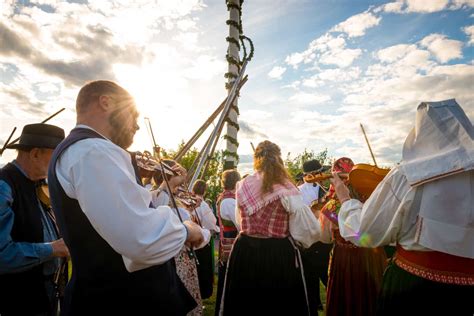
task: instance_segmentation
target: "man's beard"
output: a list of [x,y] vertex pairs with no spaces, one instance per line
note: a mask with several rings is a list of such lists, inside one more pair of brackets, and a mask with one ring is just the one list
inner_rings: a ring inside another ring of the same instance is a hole
[[132,145],[134,136],[136,131],[132,129],[133,130],[126,130],[125,127],[126,125],[124,121],[119,118],[122,117],[123,119],[123,113],[120,114],[121,110],[115,110],[109,118],[109,123],[113,130],[112,129],[111,141],[118,146],[125,150]]

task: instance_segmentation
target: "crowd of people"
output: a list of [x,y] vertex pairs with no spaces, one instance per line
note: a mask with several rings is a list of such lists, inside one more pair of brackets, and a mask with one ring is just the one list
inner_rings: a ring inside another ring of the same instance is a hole
[[[390,171],[368,196],[362,195],[347,177],[341,178],[356,167],[349,157],[337,158],[329,169],[316,159],[303,163],[304,175],[331,173],[329,187],[307,181],[298,185],[286,170],[279,145],[267,140],[262,142],[254,149],[253,174],[242,176],[234,169],[224,171],[221,176],[222,191],[216,201],[206,201],[207,182],[198,179],[184,198],[182,193],[187,177],[187,170],[174,160],[162,160],[170,171],[146,175],[141,172],[135,155],[128,151],[138,127],[138,112],[134,99],[126,89],[111,81],[100,80],[87,83],[80,89],[76,101],[77,124],[67,137],[60,127],[47,124],[29,124],[24,127],[19,142],[7,147],[18,151],[17,158],[0,169],[0,315],[203,315],[203,299],[211,297],[217,283],[215,315],[331,315],[474,315],[474,127],[461,107],[453,100],[423,103],[418,106],[414,128],[405,140],[401,162]],[[383,246],[395,246],[395,255],[387,255]],[[220,254],[214,263],[214,237]],[[320,288],[326,290],[326,304],[321,301]],[[50,199],[42,198],[45,194],[45,178]]]

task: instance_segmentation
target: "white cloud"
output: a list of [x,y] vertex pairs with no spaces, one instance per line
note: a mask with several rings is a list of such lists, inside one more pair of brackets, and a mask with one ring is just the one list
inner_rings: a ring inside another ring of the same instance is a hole
[[453,59],[462,58],[462,42],[460,41],[447,39],[445,35],[435,33],[427,36],[420,41],[420,44],[428,49],[432,53],[433,53],[438,60],[443,63],[447,62]]
[[336,65],[343,68],[352,64],[354,60],[360,56],[363,51],[360,49],[346,49],[346,42],[342,35],[335,37],[328,33],[327,33],[310,42],[307,49],[300,53],[293,53],[286,57],[285,62],[289,65],[296,69],[300,63],[308,63],[316,60],[316,63],[320,62],[320,63],[328,65]]
[[336,65],[343,68],[350,66],[356,58],[357,58],[361,55],[362,51],[361,49],[344,49],[340,50],[335,50],[329,51],[325,53],[320,57],[319,62],[324,63],[322,64]]
[[274,67],[273,67],[271,71],[268,73],[268,77],[272,78],[273,79],[281,79],[283,74],[284,72],[285,74],[286,68],[284,67],[276,66]]
[[463,28],[462,29],[469,37],[468,45],[472,46],[473,44],[474,46],[474,25],[470,25]]
[[321,70],[316,74],[307,79],[303,80],[303,85],[307,87],[312,87],[312,88],[324,85],[324,84],[345,82],[351,80],[358,78],[361,72],[360,67],[352,67],[348,69],[333,68]]
[[401,58],[405,56],[411,51],[416,50],[416,45],[403,44],[400,44],[392,46],[379,50],[376,54],[376,55],[381,61],[390,63],[400,59]]
[[422,0],[406,0],[407,8],[407,12],[408,12],[430,13],[440,11],[446,8],[448,4],[449,0],[428,0],[430,1]]
[[381,6],[373,10],[376,12],[377,9],[383,9],[383,11],[391,13],[429,13],[438,12],[447,9],[452,10],[456,10],[466,8],[470,8],[474,7],[474,0],[397,0],[397,1],[388,3]]
[[399,1],[388,3],[384,5],[383,4],[383,9],[385,12],[396,13],[402,13],[402,8],[404,4],[403,0]]
[[295,105],[300,105],[304,106],[318,104],[331,100],[330,96],[325,94],[311,93],[299,92],[288,99],[291,101],[295,103],[297,104]]
[[331,31],[336,32],[342,32],[347,34],[349,38],[352,37],[356,37],[361,36],[365,34],[366,30],[379,24],[381,19],[382,18],[376,16],[370,12],[365,12],[353,16],[335,26]]
[[474,0],[452,0],[452,3],[450,9],[459,9],[465,7],[474,7]]

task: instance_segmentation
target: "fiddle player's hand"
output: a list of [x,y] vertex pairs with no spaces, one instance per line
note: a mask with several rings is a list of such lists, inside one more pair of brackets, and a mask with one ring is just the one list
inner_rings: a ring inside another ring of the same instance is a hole
[[169,181],[170,186],[172,190],[185,182],[187,177],[187,172],[185,168],[178,164],[177,164],[173,166],[172,165],[172,170],[176,172],[178,174],[177,176],[173,176]]
[[331,178],[331,182],[335,189],[336,194],[341,204],[350,199],[350,195],[349,190],[342,180],[340,178],[337,172],[332,172],[333,177]]
[[185,243],[188,247],[194,248],[202,244],[204,240],[204,237],[201,231],[201,230],[200,226],[193,222],[188,220],[187,220],[182,223],[186,226],[188,233]]
[[53,257],[69,257],[69,251],[62,238],[59,239],[54,241],[50,243],[53,249],[53,254],[52,252]]

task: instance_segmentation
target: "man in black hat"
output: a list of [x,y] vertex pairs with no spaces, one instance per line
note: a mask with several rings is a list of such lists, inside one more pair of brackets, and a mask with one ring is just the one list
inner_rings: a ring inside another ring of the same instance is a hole
[[48,167],[54,148],[64,139],[64,130],[56,126],[45,124],[31,124],[24,127],[18,144],[7,145],[8,149],[16,149],[18,153],[17,158],[0,169],[0,315],[51,315],[53,310],[54,276],[59,268],[59,257],[68,257],[69,253],[62,238],[58,238],[58,233],[50,207],[41,202],[37,194],[38,185],[46,179]]
[[[310,315],[318,315],[318,311],[323,309],[320,297],[320,279],[326,287],[328,278],[328,273],[329,255],[333,244],[325,244],[321,242],[316,242],[309,248],[302,250],[302,257],[307,288],[310,311]],[[305,202],[310,208],[313,201],[317,200],[325,194],[316,183],[308,183],[306,182],[298,187],[302,194],[304,203]],[[303,163],[303,176],[312,173],[319,173],[328,170],[328,167],[324,166],[317,160],[313,159]]]

